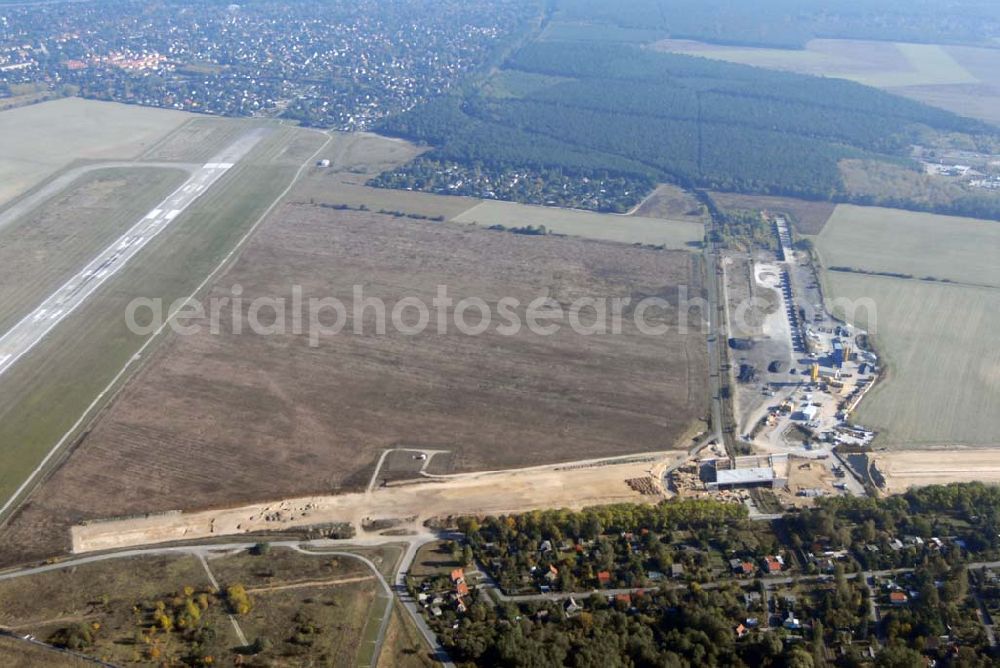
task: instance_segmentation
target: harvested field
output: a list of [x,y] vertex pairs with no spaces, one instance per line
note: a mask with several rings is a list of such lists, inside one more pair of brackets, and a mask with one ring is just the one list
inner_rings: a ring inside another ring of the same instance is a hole
[[961,77],[957,82],[953,77],[940,80],[941,68],[933,68],[937,71],[925,73],[917,68],[919,61],[915,63],[898,44],[857,40],[823,39],[811,40],[804,49],[791,49],[726,46],[687,40],[666,39],[654,45],[657,50],[685,54],[761,67],[798,72],[805,74],[851,79],[869,85],[877,85],[879,81],[898,81],[900,85],[913,85],[933,83],[957,83],[968,80],[968,73],[954,71],[950,74]]
[[831,202],[813,201],[784,197],[748,195],[733,193],[710,192],[710,197],[720,209],[735,209],[766,210],[787,215],[799,234],[819,234],[834,212],[836,205]]
[[187,113],[128,105],[71,98],[66,98],[0,112],[0,134],[4,139],[0,153],[0,207],[48,177],[78,159],[130,159],[136,157],[166,134],[193,116]]
[[[554,336],[499,334],[495,329],[478,336],[461,335],[453,325],[445,336],[431,329],[422,336],[351,334],[352,326],[310,348],[307,335],[234,335],[224,322],[222,334],[172,337],[14,523],[3,540],[17,534],[43,553],[65,544],[67,525],[84,519],[177,508],[200,508],[319,492],[358,490],[366,486],[381,450],[396,446],[451,450],[454,470],[494,469],[670,448],[706,413],[706,350],[697,326],[679,334],[644,336],[626,316],[621,335],[580,336],[566,327]],[[698,255],[558,238],[529,238],[469,228],[292,204],[282,207],[256,235],[238,263],[213,289],[215,296],[231,296],[234,284],[242,285],[245,303],[257,295],[288,297],[293,285],[301,285],[303,297],[337,296],[352,314],[352,285],[364,285],[366,297],[383,297],[390,308],[404,295],[432,299],[439,285],[447,285],[451,297],[479,296],[494,306],[502,295],[526,303],[544,294],[564,303],[583,295],[640,297],[654,294],[676,300],[675,286],[683,284],[699,295],[701,272]],[[374,314],[369,310],[365,332],[371,332]]]
[[965,116],[1000,125],[1000,83],[991,84],[947,84],[928,86],[909,86],[893,89],[892,92]]
[[[191,293],[219,264],[248,229],[289,184],[298,167],[291,159],[300,157],[301,146],[292,156],[285,151],[303,131],[284,127],[271,134],[144,249],[138,260],[123,269],[4,375],[0,395],[0,442],[3,448],[4,466],[0,471],[0,499],[6,501],[49,452],[90,408],[93,402],[111,398],[101,394],[125,367],[135,362],[133,356],[149,339],[128,331],[124,315],[133,298],[161,298],[166,305]],[[310,133],[314,152],[324,140],[320,134]]]
[[880,88],[961,114],[996,123],[1000,120],[1000,77],[995,49],[987,48],[832,39],[818,39],[810,41],[803,50],[743,47],[710,44],[694,41],[669,39],[658,42],[654,47],[660,50],[812,75],[842,78]]
[[857,422],[881,431],[875,443],[895,447],[942,445],[997,445],[1000,441],[1000,414],[994,408],[1000,404],[1000,349],[996,345],[996,332],[1000,330],[1000,289],[970,287],[866,275],[828,272],[825,278],[828,297],[871,301],[876,318],[863,307],[852,320],[861,327],[874,329],[874,341],[889,373],[867,394],[853,417]]
[[991,249],[1000,249],[1000,224],[989,221],[874,207],[838,205],[829,222],[813,241],[825,267],[843,266],[866,271],[906,274],[919,278],[928,277],[978,285],[1000,287],[1000,264]]
[[79,178],[62,193],[0,230],[0,332],[4,332],[34,308],[45,298],[183,182],[188,175],[183,170],[113,168],[90,172]]
[[710,223],[710,216],[707,210],[695,196],[679,187],[671,184],[661,184],[634,211],[634,216],[649,218],[659,218],[678,221],[705,224]]
[[455,217],[452,222],[473,224],[483,227],[502,225],[506,227],[544,226],[548,232],[599,240],[659,246],[671,249],[688,249],[699,246],[704,237],[704,225],[698,221],[674,220],[597,213],[587,211],[528,205],[501,201],[484,201]]
[[905,492],[909,487],[966,482],[983,482],[989,484],[1000,484],[1000,448],[949,448],[941,449],[893,450],[875,453],[873,457],[876,465],[886,480],[886,491],[892,493]]

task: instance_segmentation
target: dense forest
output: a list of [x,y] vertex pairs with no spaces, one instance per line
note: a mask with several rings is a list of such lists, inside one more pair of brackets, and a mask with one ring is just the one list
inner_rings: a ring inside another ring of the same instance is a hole
[[[426,159],[498,173],[510,169],[558,169],[573,176],[633,179],[637,185],[652,180],[672,181],[684,186],[821,199],[852,200],[842,178],[841,163],[847,160],[909,168],[908,149],[926,130],[986,138],[995,130],[980,122],[844,80],[811,77],[674,54],[663,54],[623,44],[535,42],[521,49],[506,62],[504,74],[549,82],[510,94],[491,96],[489,86],[436,100],[383,123],[379,131],[435,146]],[[374,184],[392,187],[407,178],[408,167]],[[423,163],[422,181],[432,182]]]
[[725,0],[555,0],[556,17],[568,29],[552,32],[562,38],[573,35],[574,24],[601,23],[621,28],[672,37],[743,45],[797,48],[814,38],[839,38],[885,40],[924,43],[956,43],[996,46],[996,35],[1000,33],[1000,5],[990,0],[964,0],[960,2],[940,2],[932,0],[841,0],[835,3],[822,0],[757,0],[753,2],[735,2]]

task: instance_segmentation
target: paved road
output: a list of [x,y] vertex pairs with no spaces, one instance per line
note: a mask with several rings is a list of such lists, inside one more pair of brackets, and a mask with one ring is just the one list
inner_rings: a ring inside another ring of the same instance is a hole
[[131,261],[146,245],[169,225],[261,140],[268,131],[263,128],[257,128],[244,134],[209,162],[193,173],[189,179],[45,300],[34,310],[0,337],[0,376],[33,348],[66,317],[81,305],[102,285]]
[[434,659],[447,668],[454,668],[447,652],[426,622],[420,611],[416,600],[410,595],[406,585],[406,577],[419,548],[429,542],[436,540],[452,540],[465,538],[460,534],[443,534],[426,536],[410,541],[406,551],[400,561],[394,584],[395,591],[405,609],[409,614],[412,620],[434,653]]

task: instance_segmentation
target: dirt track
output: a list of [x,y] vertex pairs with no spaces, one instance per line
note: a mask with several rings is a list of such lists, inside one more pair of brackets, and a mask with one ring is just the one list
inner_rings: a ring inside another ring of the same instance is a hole
[[[589,505],[618,502],[655,502],[660,497],[644,496],[630,489],[624,480],[645,476],[656,462],[646,461],[567,469],[564,465],[526,470],[466,475],[445,481],[436,481],[381,489],[368,493],[307,497],[235,508],[92,523],[72,528],[73,552],[84,552],[258,531],[275,531],[324,523],[349,521],[359,528],[363,519],[400,519],[417,517],[408,524],[418,530],[427,518],[465,514],[494,514],[548,507],[580,508]],[[680,452],[661,452],[656,461],[673,459]]]

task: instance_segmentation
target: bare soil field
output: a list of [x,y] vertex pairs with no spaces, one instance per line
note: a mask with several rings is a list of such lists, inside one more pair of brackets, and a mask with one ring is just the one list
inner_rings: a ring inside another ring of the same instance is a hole
[[[167,306],[177,298],[187,297],[229,253],[249,228],[288,185],[306,156],[299,129],[281,128],[270,135],[144,249],[138,261],[124,268],[4,375],[0,392],[0,445],[3,449],[4,465],[0,470],[0,497],[5,502],[60,440],[92,409],[113,396],[104,392],[128,365],[137,365],[134,356],[150,338],[128,331],[125,318],[127,305],[135,298],[161,298]],[[322,145],[323,135],[307,131],[314,151]]]
[[183,170],[115,168],[91,172],[79,178],[62,193],[0,230],[0,333],[4,332],[137,221],[184,181],[187,175]]
[[710,192],[710,197],[721,210],[734,209],[767,210],[773,213],[781,213],[787,216],[799,234],[819,234],[833,213],[836,205],[830,202],[814,201],[784,197],[748,195],[733,193]]
[[887,375],[866,395],[854,415],[855,421],[880,431],[875,443],[896,448],[938,445],[971,445],[994,446],[1000,444],[1000,414],[994,408],[1000,404],[1000,349],[996,345],[996,332],[1000,330],[1000,290],[867,275],[827,272],[825,279],[827,297],[847,299],[859,306],[853,322],[873,332],[876,346],[888,368]]
[[1000,484],[1000,448],[949,448],[939,449],[894,450],[878,452],[873,455],[875,464],[886,479],[886,491],[893,493],[903,492],[914,486],[936,485],[957,482],[982,482],[990,484]]
[[[210,507],[314,493],[364,489],[381,450],[397,446],[450,450],[455,471],[505,468],[672,448],[706,412],[706,352],[695,311],[688,331],[660,336],[641,335],[627,316],[620,335],[580,336],[566,327],[551,337],[524,332],[506,337],[492,329],[477,337],[459,333],[453,325],[445,336],[432,328],[420,336],[370,334],[375,314],[366,313],[364,335],[353,335],[350,321],[343,332],[310,348],[307,335],[234,335],[226,322],[221,333],[171,338],[5,532],[2,542],[46,551],[65,545],[67,525],[81,520],[139,512]],[[523,305],[544,294],[564,304],[580,296],[641,298],[652,294],[676,300],[675,287],[683,283],[700,295],[701,271],[697,255],[569,239],[526,237],[465,227],[330,210],[307,204],[288,204],[260,229],[236,265],[213,288],[214,296],[232,296],[232,286],[241,285],[245,304],[255,296],[289,297],[293,285],[301,285],[303,298],[336,296],[352,314],[352,286],[364,285],[366,297],[383,297],[390,307],[403,296],[421,297],[429,304],[442,284],[453,298],[477,296],[494,305],[503,295],[519,299]],[[675,321],[676,311],[658,314],[664,324]]]
[[4,139],[0,152],[0,205],[25,192],[45,178],[78,159],[131,159],[145,151],[162,137],[193,116],[187,113],[75,98],[65,98],[0,112],[0,134]]
[[1000,286],[1000,269],[995,250],[1000,248],[1000,226],[997,222],[875,207],[864,207],[840,204],[818,237],[813,240],[824,266],[829,267],[841,266],[868,271],[908,274],[918,278],[931,277],[976,285]]
[[77,553],[185,540],[194,540],[253,532],[274,532],[328,523],[350,522],[360,528],[366,518],[398,519],[415,532],[424,531],[423,524],[428,520],[453,516],[514,513],[543,508],[579,508],[616,502],[655,503],[664,499],[658,495],[643,495],[631,488],[625,481],[646,476],[657,467],[687,454],[683,451],[663,451],[598,464],[582,465],[571,463],[495,472],[459,474],[427,481],[378,489],[372,493],[358,492],[328,496],[310,496],[211,510],[150,515],[118,520],[97,521],[71,527],[71,549]]
[[501,225],[507,227],[544,226],[549,233],[561,234],[605,241],[653,245],[673,249],[690,249],[699,246],[704,237],[704,227],[701,222],[606,214],[587,211],[528,205],[502,201],[487,200],[453,218],[453,222],[470,224],[486,227]]

